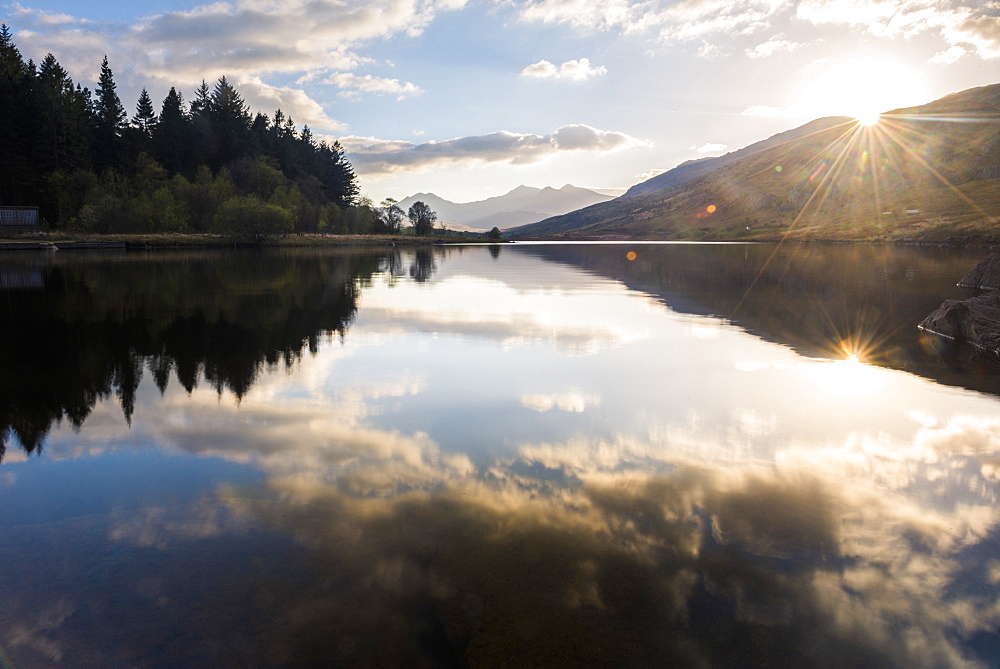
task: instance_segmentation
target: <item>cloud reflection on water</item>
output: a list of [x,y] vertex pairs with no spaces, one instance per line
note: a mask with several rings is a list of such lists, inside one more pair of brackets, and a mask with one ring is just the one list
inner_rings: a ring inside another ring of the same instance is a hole
[[[289,567],[302,573],[266,614],[274,618],[272,634],[289,653],[303,637],[318,656],[366,664],[407,659],[440,662],[457,657],[474,665],[495,662],[617,665],[668,660],[692,665],[755,661],[831,665],[957,666],[971,660],[961,642],[1000,624],[996,582],[987,591],[967,589],[968,575],[991,569],[997,535],[996,480],[983,474],[1000,450],[1000,420],[962,414],[939,422],[913,420],[909,438],[853,432],[842,442],[779,448],[770,463],[740,457],[738,440],[722,451],[697,452],[697,423],[651,440],[624,434],[613,440],[530,444],[482,469],[444,452],[426,435],[372,430],[356,405],[330,418],[287,413],[288,407],[243,405],[232,416],[259,426],[242,443],[182,430],[162,435],[170,442],[215,457],[251,458],[268,476],[261,490],[223,489],[217,494],[227,517],[248,518],[299,543],[309,557]],[[111,538],[171,549],[164,536],[187,540],[221,513],[209,502],[184,524],[144,519],[159,532],[153,545],[135,523]],[[244,601],[249,583],[236,579],[218,593],[227,601]],[[733,419],[766,439],[768,430],[744,415]],[[234,427],[222,420],[220,434]]]
[[[67,426],[52,432],[45,457],[71,459],[152,444],[169,453],[244,464],[262,473],[259,484],[219,485],[194,500],[164,500],[40,527],[14,528],[0,538],[0,554],[52,554],[53,565],[10,566],[5,575],[27,594],[8,604],[31,634],[0,631],[0,643],[38,662],[59,627],[59,654],[93,664],[134,661],[150,646],[166,658],[269,665],[293,663],[613,666],[673,663],[685,665],[955,666],[977,662],[969,644],[984,635],[994,642],[1000,616],[997,560],[1000,429],[995,399],[936,386],[897,371],[849,366],[846,383],[837,362],[810,360],[710,319],[681,317],[613,283],[539,291],[493,278],[457,295],[447,276],[420,285],[371,283],[347,346],[329,341],[290,370],[266,369],[240,400],[204,387],[188,393],[174,383],[162,397],[144,381],[130,430],[110,400],[100,402],[78,435]],[[474,423],[478,435],[512,434],[512,416],[535,436],[514,438],[486,454],[442,443],[457,424]],[[594,325],[593,313],[610,310],[614,326]],[[472,374],[483,382],[447,388],[447,382]],[[172,635],[184,640],[184,648],[156,646]],[[559,354],[538,363],[537,348]],[[93,624],[101,633],[92,639],[81,631]],[[584,361],[589,373],[567,378]]]

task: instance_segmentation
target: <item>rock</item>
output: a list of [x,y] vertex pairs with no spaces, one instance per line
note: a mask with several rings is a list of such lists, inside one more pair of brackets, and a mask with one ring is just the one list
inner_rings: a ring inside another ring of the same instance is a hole
[[1000,357],[1000,291],[963,300],[946,300],[938,309],[923,320],[918,327],[923,330],[954,340],[967,343]]
[[964,288],[970,288],[979,293],[1000,290],[1000,253],[994,252],[972,269],[960,280],[958,285]]

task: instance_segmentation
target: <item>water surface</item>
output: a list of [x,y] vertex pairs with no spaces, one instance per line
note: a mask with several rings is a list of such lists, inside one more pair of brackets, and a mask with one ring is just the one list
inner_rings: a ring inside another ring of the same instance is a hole
[[0,657],[13,666],[536,665],[640,666],[683,665],[952,666],[998,663],[1000,388],[996,366],[921,335],[914,325],[945,298],[961,296],[954,284],[981,256],[976,251],[852,246],[518,244],[407,250],[20,256],[0,257],[0,419],[5,437],[0,489]]

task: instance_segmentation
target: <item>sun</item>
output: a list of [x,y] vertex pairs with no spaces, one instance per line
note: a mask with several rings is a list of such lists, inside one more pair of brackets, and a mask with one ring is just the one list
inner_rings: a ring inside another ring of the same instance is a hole
[[816,117],[841,115],[853,117],[862,125],[869,126],[878,122],[882,113],[902,107],[926,102],[926,90],[916,73],[895,60],[885,57],[865,56],[834,62],[815,63],[809,70],[808,81],[802,89],[799,106],[807,116]]
[[869,112],[860,112],[852,115],[859,124],[863,126],[873,126],[877,124],[881,118],[882,114],[879,112]]

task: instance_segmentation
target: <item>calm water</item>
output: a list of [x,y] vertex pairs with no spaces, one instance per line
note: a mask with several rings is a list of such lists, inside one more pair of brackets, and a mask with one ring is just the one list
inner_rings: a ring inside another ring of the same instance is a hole
[[1000,372],[974,355],[921,337],[914,325],[947,298],[961,296],[954,284],[984,253],[976,251],[839,246],[517,244],[504,246],[333,252],[7,255],[0,257],[0,419],[5,438],[0,467],[0,666],[267,666],[292,664],[366,666],[753,666],[995,666],[1000,660]]

